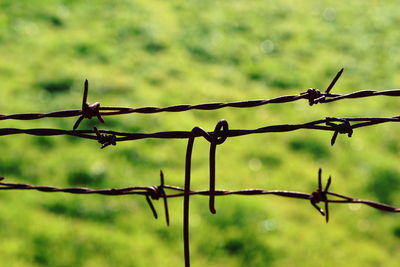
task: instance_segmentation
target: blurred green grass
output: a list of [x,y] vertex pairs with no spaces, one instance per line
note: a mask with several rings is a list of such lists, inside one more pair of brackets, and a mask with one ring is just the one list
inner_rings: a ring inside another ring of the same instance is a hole
[[[90,81],[89,102],[99,101],[104,105],[135,107],[269,98],[285,94],[297,94],[311,87],[324,89],[338,69],[344,66],[345,72],[333,92],[345,93],[363,89],[393,89],[400,84],[399,9],[397,1],[281,1],[273,3],[262,1],[26,1],[0,1],[0,68],[0,114],[49,111],[79,108],[84,78]],[[400,224],[397,216],[358,206],[332,206],[332,217],[329,225],[305,202],[273,197],[231,197],[217,199],[217,215],[209,215],[206,198],[192,197],[191,214],[192,266],[311,266],[323,262],[323,266],[396,266],[399,261]],[[162,220],[154,221],[144,199],[132,197],[81,196],[14,191],[0,193],[1,261],[4,266],[147,266],[151,265],[180,266],[184,263],[181,233],[182,199],[171,200],[171,226],[167,229]],[[333,175],[333,190],[353,196],[398,204],[400,181],[398,124],[387,124],[356,130],[352,139],[340,135],[334,147],[329,146],[330,134],[310,131],[255,136],[229,139],[217,151],[217,187],[229,189],[257,188],[309,191],[315,190],[317,170],[322,166],[324,178]],[[146,140],[122,143],[100,151],[97,143],[65,137],[34,137],[22,136],[1,137],[0,174],[10,181],[59,186],[89,186],[95,188],[158,184],[158,170],[164,170],[168,184],[183,185],[185,142],[177,140]],[[172,130],[190,130],[195,124],[211,131],[219,119],[227,119],[231,128],[252,128],[279,123],[301,123],[328,116],[392,116],[398,114],[398,99],[378,97],[351,102],[346,101],[309,107],[306,101],[281,105],[273,105],[246,110],[193,111],[180,114],[128,115],[106,119],[106,124],[97,126],[120,131],[145,132]],[[207,142],[200,140],[195,143],[193,159],[193,189],[206,188],[208,175]],[[1,127],[37,128],[42,127],[71,128],[75,119],[49,119],[33,121],[1,121]],[[85,121],[81,128],[93,126],[94,121]]]

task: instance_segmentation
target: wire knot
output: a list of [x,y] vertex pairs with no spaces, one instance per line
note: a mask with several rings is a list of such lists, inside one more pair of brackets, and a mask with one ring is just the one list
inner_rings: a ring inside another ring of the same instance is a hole
[[147,191],[148,195],[152,198],[150,199],[156,200],[160,200],[158,199],[162,196],[160,190],[159,191],[159,186],[151,186]]
[[[326,192],[322,191],[319,189],[315,190],[317,191],[312,192],[311,197],[311,201],[315,204],[320,203],[318,202],[323,202],[327,201],[327,197]],[[321,209],[320,211],[324,216],[324,213]]]
[[[346,119],[333,118],[327,117],[326,120],[327,120],[326,125],[331,126],[334,131],[334,133],[331,140],[331,145],[333,146],[339,133],[348,135],[348,137],[352,137],[353,131],[353,129],[349,121]],[[342,122],[341,124],[337,124],[330,122],[332,121],[337,121]]]
[[213,132],[210,133],[206,131],[200,127],[193,127],[192,132],[199,135],[200,136],[204,137],[210,144],[215,145],[219,145],[223,143],[227,139],[229,130],[228,122],[225,120],[220,120],[217,124]]
[[101,116],[100,111],[100,103],[96,102],[92,104],[87,103],[88,89],[88,80],[85,80],[84,87],[84,93],[82,103],[81,115],[76,122],[73,127],[73,130],[76,130],[81,122],[84,118],[90,119],[93,117],[97,117],[100,122],[104,124],[104,120]]
[[325,98],[325,95],[319,90],[314,88],[310,88],[305,92],[301,93],[301,95],[304,95],[309,102],[310,107],[311,106],[315,104],[320,103],[318,102]]
[[84,118],[90,119],[95,116],[98,117],[99,121],[100,121],[103,123],[104,123],[104,119],[101,117],[100,112],[100,103],[98,102],[96,102],[92,104],[85,103],[82,108],[81,115]]
[[225,120],[220,120],[217,124],[215,128],[213,133],[211,133],[211,137],[210,142],[211,143],[218,145],[224,143],[228,136],[227,136],[229,129],[228,122]]
[[97,141],[102,145],[101,147],[102,149],[110,145],[111,145],[115,146],[116,144],[117,139],[115,135],[113,134],[101,134],[97,128],[98,127],[93,127],[95,134],[96,132]]

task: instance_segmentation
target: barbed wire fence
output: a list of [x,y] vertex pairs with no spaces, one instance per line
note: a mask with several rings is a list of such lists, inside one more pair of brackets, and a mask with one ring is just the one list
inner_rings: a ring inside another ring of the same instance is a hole
[[[254,134],[287,132],[306,129],[334,132],[330,142],[333,146],[339,134],[346,134],[351,137],[355,129],[390,122],[400,122],[400,116],[388,117],[345,117],[341,118],[329,117],[314,121],[301,124],[290,124],[272,125],[254,129],[230,129],[227,120],[220,120],[216,125],[214,131],[208,132],[200,127],[195,127],[190,131],[171,131],[148,133],[134,133],[100,130],[96,127],[90,130],[78,130],[80,123],[85,119],[96,117],[102,123],[106,122],[103,117],[107,116],[138,113],[182,112],[190,110],[214,110],[226,107],[237,108],[248,108],[270,104],[281,104],[306,99],[310,106],[317,104],[327,103],[347,99],[353,99],[377,96],[388,96],[393,97],[400,96],[400,90],[387,90],[383,91],[365,90],[355,92],[348,94],[332,94],[331,90],[343,72],[342,68],[336,75],[324,92],[317,89],[311,88],[297,95],[290,95],[269,99],[222,103],[209,103],[193,105],[177,105],[165,107],[144,107],[140,108],[118,107],[102,107],[98,101],[91,105],[87,101],[89,85],[85,80],[82,108],[78,110],[64,110],[47,113],[28,113],[5,115],[0,115],[0,120],[32,120],[46,118],[55,118],[78,117],[71,130],[44,128],[27,129],[9,128],[0,128],[0,136],[20,134],[25,134],[39,136],[50,136],[65,135],[94,140],[100,143],[102,148],[124,141],[130,141],[149,138],[168,139],[188,139],[185,160],[185,175],[184,188],[165,184],[164,174],[160,170],[160,184],[152,186],[137,186],[124,188],[100,189],[93,189],[81,187],[71,187],[63,188],[48,186],[37,186],[29,184],[4,182],[5,177],[0,177],[0,190],[34,190],[42,192],[62,192],[76,194],[98,194],[110,196],[123,195],[139,195],[145,197],[154,217],[158,219],[158,214],[152,201],[162,199],[164,208],[166,224],[169,225],[169,219],[168,198],[183,197],[183,237],[185,266],[190,266],[189,227],[189,209],[190,197],[194,195],[208,196],[210,213],[216,214],[215,197],[231,195],[270,195],[307,200],[329,222],[329,203],[357,203],[366,205],[376,209],[388,212],[400,212],[400,208],[368,200],[359,199],[328,191],[331,184],[331,177],[329,177],[325,186],[322,185],[322,169],[318,170],[318,185],[316,190],[310,193],[281,190],[247,189],[239,190],[217,190],[215,173],[216,167],[216,152],[217,146],[223,144],[228,138]],[[210,143],[209,156],[209,186],[208,190],[195,191],[191,189],[191,160],[194,142],[197,137],[202,137]],[[318,206],[320,202],[324,203],[324,209]]]

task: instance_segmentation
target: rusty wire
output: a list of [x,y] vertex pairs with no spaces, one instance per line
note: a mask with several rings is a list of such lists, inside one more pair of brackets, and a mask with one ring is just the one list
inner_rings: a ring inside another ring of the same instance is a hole
[[[149,133],[132,133],[107,130],[98,130],[96,126],[91,130],[69,130],[46,128],[23,129],[13,128],[0,128],[0,136],[20,134],[25,134],[39,136],[57,136],[66,135],[99,141],[103,148],[109,145],[116,145],[117,142],[128,141],[151,138],[162,139],[187,139],[193,137],[205,137],[206,140],[212,142],[211,136],[220,138],[237,137],[253,134],[289,132],[304,129],[313,130],[330,131],[334,133],[331,139],[331,144],[333,146],[339,133],[346,134],[350,137],[352,136],[354,129],[379,124],[391,122],[400,122],[400,116],[392,117],[344,117],[340,118],[330,117],[301,124],[288,124],[272,125],[254,129],[228,129],[225,120],[226,126],[221,134],[221,130],[208,132],[199,127],[192,131],[169,131]],[[218,122],[217,127],[221,127]]]
[[[145,197],[155,219],[158,218],[157,212],[151,200],[152,199],[159,200],[161,197],[164,201],[164,209],[167,226],[169,224],[169,213],[167,199],[169,198],[184,197],[184,221],[183,225],[184,237],[184,252],[185,266],[190,266],[189,231],[189,200],[191,195],[216,196],[241,195],[249,196],[260,195],[272,195],[290,198],[309,200],[311,204],[324,217],[327,223],[329,220],[329,203],[338,203],[363,204],[379,210],[396,213],[400,211],[400,207],[393,206],[368,200],[364,200],[347,196],[334,192],[328,191],[331,184],[331,177],[329,177],[327,184],[324,189],[322,187],[321,168],[318,172],[318,186],[316,190],[310,193],[282,190],[247,189],[241,190],[204,190],[194,191],[190,189],[191,163],[191,156],[193,148],[194,138],[190,137],[188,143],[186,157],[185,180],[184,188],[164,184],[164,176],[162,171],[160,172],[161,184],[156,186],[140,186],[115,189],[93,189],[81,187],[73,187],[63,188],[48,186],[38,186],[22,183],[15,183],[1,182],[4,178],[0,176],[0,190],[35,190],[43,192],[62,192],[76,194],[98,194],[110,196],[123,195],[141,195]],[[178,192],[167,194],[165,193],[165,189]],[[324,202],[324,209],[320,208],[317,203]],[[328,196],[336,197],[336,199],[329,199]]]
[[376,96],[389,96],[396,97],[400,96],[400,89],[386,90],[382,91],[370,90],[363,90],[347,94],[332,94],[330,92],[343,72],[342,68],[336,75],[324,92],[314,88],[309,88],[308,90],[297,95],[289,95],[268,99],[253,100],[232,102],[223,102],[196,104],[195,105],[185,104],[162,107],[142,107],[138,108],[124,107],[101,107],[99,101],[92,104],[87,103],[88,91],[88,81],[86,80],[84,84],[84,92],[82,102],[82,108],[79,110],[65,110],[46,113],[26,113],[6,115],[0,114],[0,120],[5,120],[9,119],[18,120],[34,120],[49,117],[56,118],[79,117],[73,127],[73,130],[77,129],[81,121],[85,118],[91,119],[93,117],[97,117],[100,122],[104,123],[103,116],[118,115],[136,113],[140,113],[147,114],[165,112],[181,112],[191,110],[214,110],[227,107],[238,108],[250,108],[274,103],[279,104],[297,101],[303,99],[308,100],[310,105],[321,103],[327,103],[347,99],[362,98]]
[[[201,110],[213,110],[225,107],[248,108],[274,103],[285,103],[304,99],[308,100],[309,105],[332,102],[344,99],[352,99],[382,95],[387,96],[400,96],[400,90],[391,90],[381,91],[365,90],[343,95],[329,93],[343,72],[342,68],[336,75],[324,92],[311,88],[298,95],[292,95],[263,100],[255,100],[225,103],[210,103],[194,105],[178,105],[161,108],[157,107],[130,108],[126,107],[101,107],[99,101],[92,104],[87,103],[88,91],[88,80],[84,84],[84,91],[81,110],[65,110],[48,113],[30,113],[6,115],[0,115],[0,120],[14,119],[19,120],[31,120],[49,117],[78,117],[71,130],[44,128],[28,129],[6,128],[0,128],[0,136],[20,134],[25,134],[39,136],[59,136],[65,135],[94,140],[100,143],[102,148],[124,141],[130,141],[150,138],[173,139],[188,139],[185,162],[185,179],[183,188],[164,184],[164,175],[160,171],[160,186],[141,186],[113,189],[94,189],[79,187],[62,188],[47,186],[35,186],[30,184],[1,182],[4,178],[0,177],[0,190],[35,190],[43,192],[63,192],[77,194],[99,194],[111,196],[122,195],[141,195],[145,197],[154,217],[158,218],[157,212],[151,200],[163,199],[166,222],[169,226],[168,198],[177,197],[183,197],[183,233],[185,266],[190,266],[189,229],[189,203],[191,195],[204,195],[209,197],[209,209],[211,213],[216,214],[215,201],[215,196],[240,195],[272,195],[309,200],[314,208],[329,221],[329,212],[328,203],[360,203],[386,212],[399,212],[400,208],[372,201],[353,198],[329,191],[332,177],[329,177],[327,184],[323,189],[321,178],[321,168],[318,173],[318,187],[313,193],[305,193],[290,191],[254,189],[232,190],[215,190],[216,148],[231,137],[237,137],[251,134],[288,132],[302,129],[328,131],[333,132],[330,142],[333,146],[339,134],[346,134],[351,137],[355,129],[383,123],[400,121],[400,116],[388,117],[374,117],[340,118],[328,117],[318,120],[301,124],[290,124],[272,125],[254,129],[230,129],[227,121],[220,120],[213,131],[208,132],[200,127],[195,127],[190,131],[169,131],[150,133],[134,133],[100,130],[96,126],[91,130],[77,130],[83,119],[97,117],[100,122],[104,123],[103,116],[137,113],[181,112],[194,109]],[[194,191],[190,189],[191,175],[191,160],[194,144],[196,137],[202,137],[210,143],[209,158],[209,190]],[[324,210],[318,206],[319,202],[324,202]],[[176,192],[167,194],[165,190]],[[337,199],[327,199],[332,195]]]
[[[169,198],[183,197],[186,195],[194,195],[209,196],[212,194],[210,190],[193,190],[176,186],[168,185],[164,184],[164,174],[160,170],[161,184],[152,186],[138,186],[122,188],[94,189],[83,187],[69,187],[39,186],[23,183],[14,183],[4,182],[5,178],[0,176],[0,190],[34,190],[42,192],[53,193],[60,192],[74,194],[95,194],[111,196],[132,195],[139,195],[148,197],[153,200],[164,199],[164,209],[166,216],[166,221],[169,226],[169,216],[167,200]],[[329,191],[328,190],[331,183],[331,177],[329,177],[327,184],[323,190],[321,178],[322,171],[321,167],[318,171],[318,186],[316,190],[310,193],[282,190],[247,189],[237,190],[214,190],[215,196],[242,195],[248,196],[253,195],[273,195],[290,198],[309,200],[312,205],[325,217],[327,222],[329,221],[328,210],[328,203],[337,203],[364,204],[373,208],[383,211],[396,213],[400,212],[400,208],[382,203],[355,198]],[[325,206],[325,211],[316,205],[320,202],[324,202]],[[149,207],[153,210],[152,213],[157,214],[152,203]],[[328,195],[340,198],[338,199],[328,199]],[[168,194],[164,190],[176,191]],[[156,214],[154,218],[158,218]]]

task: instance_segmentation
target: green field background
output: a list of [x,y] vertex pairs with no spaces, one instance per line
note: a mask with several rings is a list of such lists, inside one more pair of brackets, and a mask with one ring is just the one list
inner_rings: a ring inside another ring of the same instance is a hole
[[[140,107],[263,99],[302,92],[312,87],[324,90],[339,69],[346,68],[333,93],[346,93],[365,89],[382,90],[398,88],[400,84],[400,6],[398,1],[209,1],[205,0],[179,1],[61,1],[0,0],[0,114],[80,109],[84,79],[90,82],[89,103],[99,101],[104,106]],[[267,196],[235,196],[216,198],[217,215],[208,212],[207,197],[191,197],[191,266],[398,266],[400,259],[400,217],[395,214],[389,214],[359,205],[332,205],[329,225],[307,201]],[[0,266],[183,266],[182,217],[182,199],[170,199],[171,226],[164,225],[161,201],[155,203],[161,218],[154,220],[144,198],[132,196],[109,196],[54,194],[23,191],[0,191]],[[330,146],[331,133],[307,130],[278,134],[273,133],[228,139],[217,151],[217,188],[234,190],[248,188],[279,189],[310,192],[316,189],[318,168],[322,167],[324,180],[331,174],[333,179],[331,191],[400,206],[400,141],[398,124],[389,123],[355,130],[352,139],[339,135],[334,147]],[[82,186],[96,188],[155,185],[159,183],[159,171],[163,169],[167,184],[183,186],[186,140],[145,140],[119,143],[101,150],[97,142],[69,137],[39,137],[15,135],[0,137],[0,173],[7,181],[57,186]],[[135,114],[105,118],[105,125],[94,120],[84,120],[79,129],[90,129],[95,125],[102,129],[131,132],[150,132],[174,130],[191,130],[195,125],[211,131],[220,119],[226,119],[232,129],[250,129],[274,124],[303,123],[326,117],[355,116],[398,116],[399,99],[381,96],[353,101],[348,100],[309,107],[307,100],[284,104],[275,104],[249,109],[226,108],[218,111],[195,111],[151,115]],[[206,189],[208,185],[208,143],[202,139],[196,139],[193,155],[192,189]],[[46,119],[31,121],[1,120],[0,128],[50,128],[71,129],[76,118]]]

